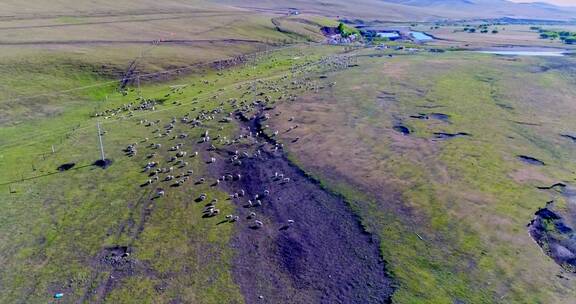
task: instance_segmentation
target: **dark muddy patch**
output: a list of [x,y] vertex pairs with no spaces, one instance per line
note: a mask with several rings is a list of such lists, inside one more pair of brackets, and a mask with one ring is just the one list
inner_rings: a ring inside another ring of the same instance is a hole
[[395,125],[394,127],[393,125],[393,130],[394,130],[406,136],[411,134],[411,130],[407,127],[402,125]]
[[465,132],[451,133],[440,132],[436,132],[432,134],[434,134],[434,138],[437,139],[443,140],[444,139],[450,139],[458,137],[468,137],[472,135],[470,134]]
[[519,160],[527,164],[540,166],[544,166],[545,164],[544,162],[536,158],[530,156],[524,155],[519,155],[517,156]]
[[61,165],[56,169],[61,172],[66,171],[72,169],[75,165],[75,163],[66,163]]
[[560,134],[561,137],[568,139],[575,143],[576,143],[576,137],[575,135],[567,134]]
[[432,119],[438,120],[446,123],[450,123],[450,116],[446,114],[442,113],[430,113],[429,116]]
[[[262,142],[244,146],[232,146],[231,150],[248,150],[253,152],[257,146],[260,154],[241,158],[241,165],[219,162],[218,175],[241,174],[242,179],[219,184],[227,191],[233,193],[244,190],[246,195],[234,200],[240,220],[236,223],[237,231],[231,245],[236,249],[233,271],[234,279],[240,287],[247,303],[389,303],[393,290],[392,281],[386,272],[386,266],[380,254],[379,243],[375,237],[365,232],[359,220],[342,198],[323,189],[318,182],[312,179],[292,163],[279,151],[274,152],[273,144]],[[247,199],[255,200],[257,194],[262,206],[248,207]],[[221,151],[222,155],[228,156],[230,151]],[[261,221],[262,226],[257,225],[256,220]],[[256,213],[254,217],[249,216],[251,212]]]
[[564,183],[560,182],[549,186],[541,186],[537,187],[538,189],[543,190],[548,190],[552,189],[562,191],[568,186]]
[[496,103],[496,105],[503,109],[508,110],[514,110],[514,107],[511,106],[503,103]]
[[418,113],[420,114],[412,115],[409,117],[411,118],[423,120],[428,120],[429,118],[430,117],[426,114],[424,113]]
[[573,228],[568,223],[565,217],[555,210],[552,202],[548,202],[545,208],[542,208],[537,211],[534,218],[528,225],[530,235],[548,256],[567,271],[576,272],[576,235]]
[[416,115],[412,115],[409,117],[422,120],[427,120],[431,119],[441,121],[447,123],[451,123],[449,115],[443,113],[439,113],[435,112],[436,113],[430,113],[428,114],[424,113],[420,113]]
[[512,122],[516,124],[522,125],[533,126],[540,126],[543,124],[537,123],[527,122],[519,121],[509,120]]
[[91,165],[104,169],[108,168],[113,162],[112,160],[108,159],[101,159],[96,161]]
[[152,270],[150,266],[133,257],[131,246],[115,245],[113,246],[105,247],[93,257],[90,263],[92,270],[92,274],[91,283],[81,299],[78,303],[102,303],[110,292],[122,284],[123,280],[128,277],[140,275],[157,278],[158,274]]

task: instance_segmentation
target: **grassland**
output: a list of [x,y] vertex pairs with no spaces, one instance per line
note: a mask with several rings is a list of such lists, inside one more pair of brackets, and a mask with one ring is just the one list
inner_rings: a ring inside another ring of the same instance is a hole
[[[97,1],[75,10],[66,0],[52,3],[4,1],[0,8],[6,16],[0,17],[0,89],[0,240],[0,303],[174,303],[245,303],[245,298],[231,271],[236,251],[230,245],[237,228],[220,217],[202,219],[203,205],[192,202],[201,192],[218,199],[222,214],[233,214],[236,208],[224,190],[205,183],[168,190],[165,197],[156,198],[153,188],[140,186],[149,178],[141,172],[150,151],[142,140],[147,137],[171,146],[169,139],[157,139],[139,120],[168,122],[187,113],[193,116],[216,109],[233,110],[226,101],[245,98],[246,87],[257,83],[275,99],[282,94],[267,87],[267,80],[289,87],[293,68],[345,50],[339,47],[300,45],[273,52],[217,72],[213,64],[193,65],[269,49],[298,41],[322,41],[318,27],[338,25],[332,18],[305,15],[287,17],[284,8],[268,1],[261,10],[247,5],[242,9],[211,2]],[[553,199],[553,209],[564,215],[576,214],[576,206],[554,191],[535,189],[561,181],[570,185],[574,177],[574,143],[559,134],[574,134],[575,58],[510,58],[462,52],[435,54],[394,52],[394,58],[381,50],[355,50],[358,65],[336,71],[314,70],[305,81],[323,86],[318,90],[295,89],[281,93],[302,95],[293,102],[279,103],[268,123],[285,145],[291,160],[322,183],[323,188],[344,197],[359,217],[364,228],[378,237],[386,267],[397,284],[393,303],[570,303],[575,297],[574,276],[549,258],[529,235],[526,227],[537,210]],[[428,30],[428,24],[415,26],[440,38],[435,47],[482,47],[502,44],[552,46],[560,44],[541,40],[525,26],[507,26],[496,34],[455,33],[456,26]],[[95,113],[137,101],[138,96],[165,101],[154,110],[96,118]],[[135,60],[137,75],[181,68],[186,70],[143,80],[140,89],[131,81],[126,95],[118,93],[118,80]],[[229,138],[238,133],[238,125],[209,121],[200,129],[175,129],[197,139],[205,129]],[[423,19],[430,11],[386,4],[388,18],[405,20]],[[110,251],[126,247],[131,257],[127,272],[102,261]],[[350,3],[323,4],[298,2],[308,11],[328,15],[341,13]],[[103,126],[105,154],[113,163],[107,170],[91,165],[99,158],[96,122]],[[189,161],[195,179],[209,176],[205,154]],[[383,16],[362,0],[356,13],[364,17]],[[544,161],[545,167],[521,162],[516,156],[527,155]],[[130,143],[138,143],[139,154],[129,158],[122,150]],[[465,132],[471,135],[442,140],[437,133]],[[170,91],[169,85],[187,85],[181,94]],[[393,129],[401,125],[412,131],[407,137]],[[74,168],[60,172],[58,166],[74,162]],[[412,116],[447,114],[423,120]],[[57,292],[65,293],[62,300],[52,299]]]
[[[106,99],[106,94],[82,91],[77,94],[47,95],[23,99],[17,97],[35,95],[45,92],[60,91],[120,78],[127,73],[133,61],[133,75],[140,75],[185,67],[178,75],[200,73],[202,67],[190,68],[195,64],[236,57],[299,41],[319,41],[318,22],[310,22],[305,15],[295,19],[284,18],[279,28],[272,21],[281,15],[272,12],[266,13],[197,1],[190,3],[177,2],[157,4],[148,1],[135,4],[124,1],[107,1],[76,6],[64,1],[47,7],[40,1],[22,6],[9,2],[3,3],[5,16],[0,17],[0,32],[4,34],[0,40],[0,67],[4,73],[0,77],[0,125],[13,125],[23,121],[60,114],[64,107],[74,107],[90,101],[86,94],[100,94],[97,99]],[[177,74],[172,73],[165,77],[155,77],[153,81],[163,81]],[[323,17],[314,18],[326,22]]]
[[[564,44],[560,41],[544,40],[539,38],[539,33],[530,29],[531,25],[524,25],[506,24],[489,26],[489,33],[480,33],[480,29],[473,33],[463,31],[467,26],[467,22],[459,25],[444,25],[437,27],[433,24],[420,24],[415,26],[414,29],[424,31],[440,39],[432,43],[441,46],[457,48],[484,48],[496,46],[514,46],[552,48],[573,48]],[[573,27],[569,25],[560,25],[556,27],[566,30],[569,30]],[[473,27],[479,23],[469,23]],[[498,31],[497,33],[491,33],[494,29]]]
[[[106,156],[114,161],[113,166],[105,170],[90,165],[99,157],[94,112],[132,102],[139,92],[130,88],[128,96],[123,96],[110,86],[88,88],[65,94],[65,101],[60,112],[22,121],[2,128],[1,139],[2,196],[1,204],[7,211],[2,214],[0,242],[1,246],[3,303],[28,303],[47,302],[55,292],[65,292],[64,303],[77,301],[119,303],[167,303],[174,299],[196,303],[242,303],[242,298],[230,274],[232,251],[228,244],[233,231],[233,225],[215,225],[220,219],[202,219],[202,205],[190,202],[202,192],[223,202],[219,206],[223,213],[232,213],[234,207],[225,200],[227,194],[208,186],[198,186],[168,193],[163,199],[151,200],[154,195],[149,189],[139,186],[144,182],[140,166],[146,160],[144,152],[133,158],[126,157],[122,151],[128,143],[138,142],[151,131],[137,124],[141,118],[168,120],[184,111],[194,113],[215,108],[223,100],[238,96],[237,86],[253,79],[282,76],[295,63],[304,63],[332,50],[319,48],[310,52],[306,58],[298,61],[291,59],[304,53],[297,49],[276,53],[250,65],[233,68],[221,74],[213,70],[165,84],[142,85],[142,95],[148,98],[161,98],[169,92],[168,84],[186,84],[190,86],[180,95],[173,95],[157,112],[141,113],[132,119],[99,118],[106,133],[104,137]],[[119,246],[129,246],[137,263],[131,277],[112,279],[116,274],[98,261],[103,249]],[[99,80],[81,69],[77,70],[63,66],[62,77],[48,77],[40,70],[37,77],[45,77],[64,88]],[[197,177],[202,176],[205,164],[199,159],[191,163]],[[60,173],[55,169],[63,163],[76,163],[73,169]],[[223,137],[234,133],[233,125],[220,131]],[[21,119],[19,112],[15,111],[6,116]],[[82,95],[81,103],[67,102]],[[190,137],[199,137],[201,130],[197,129]],[[32,86],[27,88],[41,91],[45,88]],[[54,144],[55,154],[50,150]],[[215,124],[206,127],[216,128]]]
[[[286,144],[299,137],[297,143],[288,144],[292,158],[304,168],[324,181],[328,187],[346,195],[363,219],[364,225],[381,236],[383,254],[400,286],[394,297],[395,303],[570,303],[574,297],[573,277],[544,254],[531,238],[526,227],[537,210],[545,206],[547,201],[554,200],[558,209],[573,210],[573,206],[557,194],[535,189],[539,185],[572,180],[574,169],[570,161],[574,156],[573,143],[558,135],[576,128],[572,121],[574,90],[573,59],[506,58],[486,56],[470,53],[384,58],[369,53],[359,59],[359,67],[327,76],[338,84],[329,91],[304,96],[294,103],[282,105],[278,110],[280,114],[273,124],[281,133]],[[546,162],[547,166],[537,167],[520,162],[515,156],[520,154],[533,156]],[[449,115],[450,122],[433,119],[416,119],[417,113],[441,113]],[[449,139],[436,139],[435,132],[466,132],[472,136]],[[407,126],[412,132],[408,137],[392,129],[396,125]],[[299,127],[287,133],[281,132],[295,125]]]

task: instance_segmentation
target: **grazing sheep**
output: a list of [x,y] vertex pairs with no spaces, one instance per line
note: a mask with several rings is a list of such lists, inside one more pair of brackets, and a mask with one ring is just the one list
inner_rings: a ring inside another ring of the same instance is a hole
[[255,220],[254,223],[256,226],[257,227],[259,228],[263,226],[263,222],[259,221],[260,220]]

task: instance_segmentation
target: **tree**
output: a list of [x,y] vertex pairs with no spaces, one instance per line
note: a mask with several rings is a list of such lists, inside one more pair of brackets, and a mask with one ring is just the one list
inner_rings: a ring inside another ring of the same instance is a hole
[[492,34],[497,34],[499,31],[495,29],[493,31],[492,29]]
[[340,24],[339,22],[338,29],[338,30],[340,34],[344,34],[345,32],[345,25],[341,22]]

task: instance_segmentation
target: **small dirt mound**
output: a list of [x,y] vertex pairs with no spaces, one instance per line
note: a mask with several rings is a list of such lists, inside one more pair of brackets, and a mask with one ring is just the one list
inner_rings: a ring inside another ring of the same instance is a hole
[[129,247],[125,246],[114,246],[110,247],[104,248],[100,259],[100,263],[111,266],[114,270],[123,270],[127,271],[131,270],[132,266],[133,266],[133,262],[130,258],[130,251]]
[[103,160],[101,159],[96,161],[91,165],[99,167],[103,169],[105,169],[109,167],[113,162],[113,161],[109,159],[105,159]]
[[75,163],[66,163],[61,165],[56,169],[61,172],[66,171],[72,169],[75,165]]
[[544,166],[545,164],[544,162],[536,158],[529,156],[523,155],[518,155],[517,157],[523,162],[532,165]]

